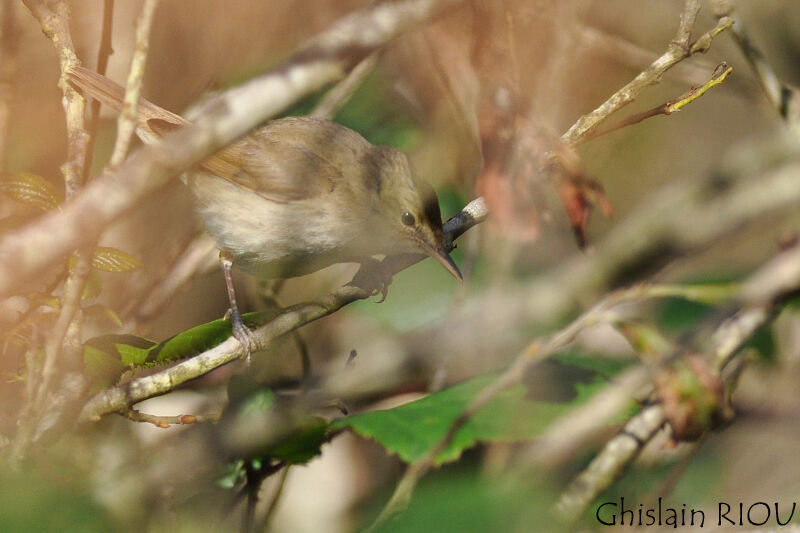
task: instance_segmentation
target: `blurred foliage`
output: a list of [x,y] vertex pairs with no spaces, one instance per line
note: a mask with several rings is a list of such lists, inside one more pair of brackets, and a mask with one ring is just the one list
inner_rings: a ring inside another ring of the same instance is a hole
[[537,480],[530,479],[523,481],[512,476],[494,478],[479,474],[472,468],[462,467],[444,470],[423,481],[415,491],[408,508],[378,529],[382,532],[389,533],[432,531],[439,533],[480,533],[494,531],[558,532],[565,529],[550,518],[553,491]]
[[0,469],[0,527],[4,533],[54,532],[94,533],[102,531],[115,531],[119,525],[114,523],[103,509],[80,484],[78,480],[62,471],[60,476],[45,479],[35,472],[13,473]]

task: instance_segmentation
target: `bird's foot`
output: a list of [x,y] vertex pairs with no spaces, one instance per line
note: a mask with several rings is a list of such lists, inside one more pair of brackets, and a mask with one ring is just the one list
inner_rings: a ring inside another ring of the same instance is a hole
[[238,312],[229,310],[226,316],[231,322],[233,336],[238,340],[244,349],[246,354],[246,361],[249,367],[251,361],[251,356],[252,348],[255,343],[255,338],[253,332],[245,323],[240,313]]
[[373,259],[369,259],[361,262],[361,266],[349,284],[363,289],[368,291],[372,294],[381,294],[382,296],[378,303],[384,302],[388,294],[388,290],[393,278],[392,274],[381,261]]

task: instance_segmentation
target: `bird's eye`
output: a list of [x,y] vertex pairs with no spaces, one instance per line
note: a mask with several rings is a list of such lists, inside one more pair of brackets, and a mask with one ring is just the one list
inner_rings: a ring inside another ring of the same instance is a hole
[[416,221],[414,215],[407,211],[402,214],[401,219],[402,223],[405,225],[409,226],[413,226],[414,225]]

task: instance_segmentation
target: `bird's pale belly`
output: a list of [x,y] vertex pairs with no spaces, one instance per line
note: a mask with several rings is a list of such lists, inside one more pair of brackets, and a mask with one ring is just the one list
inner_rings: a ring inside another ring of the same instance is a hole
[[[302,201],[283,204],[270,201],[215,176],[200,174],[190,180],[197,210],[207,229],[219,247],[233,255],[235,265],[250,273],[265,277],[287,278],[304,275],[337,263],[357,261],[365,255],[363,236],[353,234],[353,230],[344,224],[333,225],[339,230],[333,233],[326,217],[341,215],[321,212],[312,205]],[[231,209],[230,205],[237,205],[239,209]]]

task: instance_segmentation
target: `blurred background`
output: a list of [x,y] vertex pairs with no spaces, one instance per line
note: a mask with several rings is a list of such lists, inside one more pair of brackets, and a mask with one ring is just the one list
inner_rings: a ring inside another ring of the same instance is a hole
[[[462,286],[430,260],[397,275],[384,302],[362,301],[301,329],[302,343],[291,337],[255,358],[251,370],[231,364],[174,393],[139,405],[141,411],[168,414],[222,410],[230,375],[244,372],[275,387],[295,383],[301,370],[297,345],[305,345],[316,374],[340,372],[352,349],[359,355],[338,386],[354,412],[393,407],[480,374],[501,370],[534,336],[554,329],[614,288],[649,279],[667,283],[739,280],[773,255],[799,229],[796,205],[752,197],[753,209],[723,209],[742,201],[708,185],[740,158],[778,142],[787,130],[728,31],[716,37],[709,51],[683,61],[606,124],[659,105],[706,81],[723,60],[735,69],[726,82],[673,116],[658,116],[590,141],[576,148],[583,171],[601,184],[614,209],[611,217],[595,208],[586,227],[587,248],[580,249],[545,156],[571,124],[605,100],[662,54],[675,34],[683,2],[676,0],[501,0],[471,3],[392,43],[337,118],[374,143],[395,146],[410,155],[416,173],[436,187],[445,219],[478,195],[485,196],[492,216],[461,239],[453,256],[468,278]],[[32,457],[22,474],[6,472],[0,488],[0,516],[13,517],[15,530],[136,530],[221,531],[238,529],[237,508],[220,480],[227,457],[218,426],[202,424],[161,429],[111,416],[78,435],[68,434]],[[796,311],[785,310],[764,338],[734,397],[739,417],[725,429],[710,435],[688,453],[680,446],[666,452],[663,439],[607,496],[638,502],[664,491],[675,502],[700,506],[722,501],[795,501],[800,493],[800,472],[793,456],[800,442],[796,385],[800,367],[800,333]],[[233,2],[198,0],[191,2],[162,1],[156,13],[142,96],[180,114],[208,95],[270,69],[303,42],[345,14],[370,5],[368,1]],[[104,233],[102,244],[119,248],[141,259],[144,268],[125,274],[104,274],[101,301],[119,314],[123,327],[87,326],[84,337],[122,331],[160,340],[222,316],[229,305],[212,250],[196,279],[159,305],[144,308],[156,285],[203,230],[179,180]],[[384,528],[391,531],[532,531],[558,491],[614,431],[610,428],[567,464],[521,479],[511,473],[525,443],[480,444],[422,481],[407,511]],[[404,464],[371,441],[346,432],[324,446],[320,457],[291,469],[270,525],[276,531],[354,531],[368,524],[388,498]],[[24,5],[10,2],[18,33],[5,158],[5,171],[35,173],[63,189],[59,168],[67,154],[56,52]],[[738,16],[781,79],[800,84],[800,4],[792,0],[732,1]],[[95,68],[104,4],[98,0],[71,1],[71,26],[77,52],[85,67]],[[108,77],[125,84],[140,1],[116,2]],[[357,267],[341,265],[282,284],[276,298],[283,306],[310,300],[350,280]],[[1,359],[0,432],[8,440],[13,434],[25,387],[14,377],[23,363],[12,350]],[[707,306],[668,301],[640,312],[676,339],[713,310]],[[574,350],[582,356],[620,362],[634,361],[634,352],[617,332],[599,327],[583,336]],[[236,273],[246,310],[263,309],[274,284]],[[101,172],[113,146],[116,116],[104,108],[91,175]],[[535,382],[543,397],[574,388],[575,373],[554,371]],[[704,2],[693,34],[695,38],[718,23]],[[20,312],[19,300],[0,304],[0,318],[8,329]],[[277,487],[277,477],[264,484],[264,500]],[[758,190],[759,171],[741,176]],[[289,113],[308,113],[314,98]],[[599,527],[589,516],[582,528]],[[680,219],[707,222],[688,227]]]

